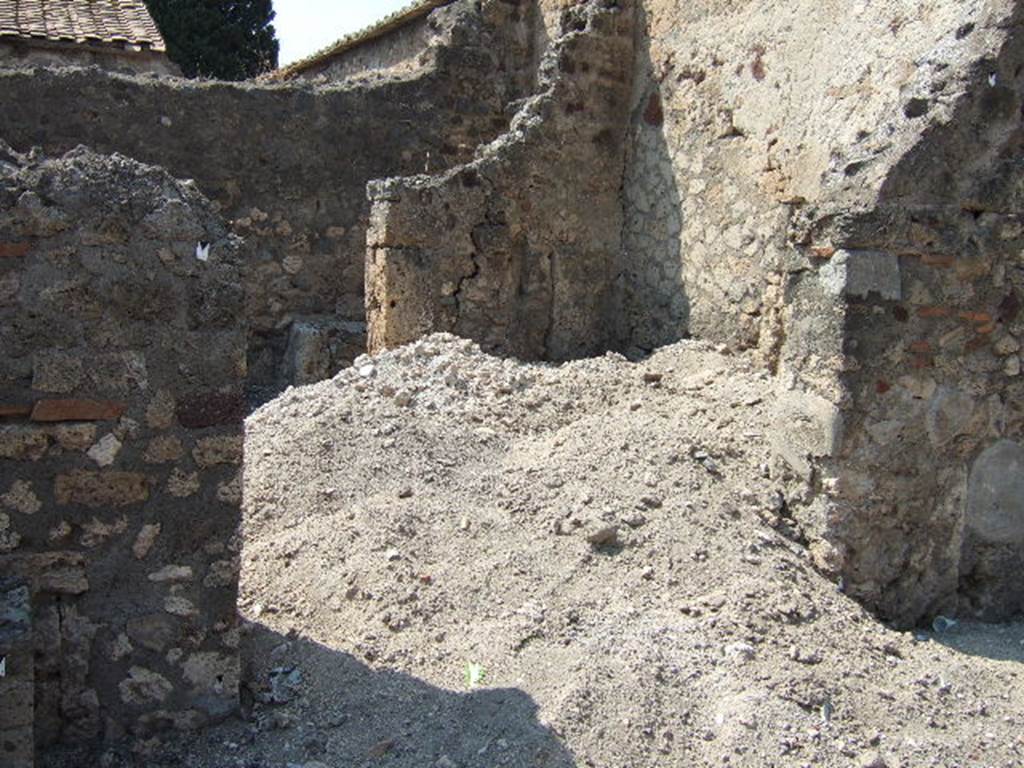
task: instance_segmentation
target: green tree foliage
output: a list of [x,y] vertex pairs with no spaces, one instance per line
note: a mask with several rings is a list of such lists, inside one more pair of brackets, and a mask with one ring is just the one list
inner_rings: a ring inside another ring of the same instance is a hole
[[275,15],[271,0],[144,0],[166,41],[169,58],[178,65],[186,77],[206,77],[227,80],[243,80],[276,68],[278,59],[279,45],[272,22]]

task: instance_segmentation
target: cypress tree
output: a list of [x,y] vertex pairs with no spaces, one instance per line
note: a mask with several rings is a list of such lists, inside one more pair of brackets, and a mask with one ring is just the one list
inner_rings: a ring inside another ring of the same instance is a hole
[[243,80],[277,68],[279,45],[272,22],[275,15],[271,0],[144,0],[166,41],[169,58],[180,67],[186,78],[202,77],[226,80]]

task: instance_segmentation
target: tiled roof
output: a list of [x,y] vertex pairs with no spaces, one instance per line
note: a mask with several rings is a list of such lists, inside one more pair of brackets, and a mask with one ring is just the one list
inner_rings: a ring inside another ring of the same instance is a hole
[[0,40],[7,38],[31,39],[58,42],[101,43],[122,47],[127,44],[143,46],[162,52],[166,50],[164,40],[142,0],[0,0]]
[[[455,0],[417,0],[409,5],[395,12],[367,28],[344,37],[333,44],[305,58],[280,69],[270,74],[271,79],[288,79],[324,61],[334,57],[365,43],[383,36],[410,23],[426,15],[437,8],[451,3]],[[1,4],[6,0],[0,0]]]

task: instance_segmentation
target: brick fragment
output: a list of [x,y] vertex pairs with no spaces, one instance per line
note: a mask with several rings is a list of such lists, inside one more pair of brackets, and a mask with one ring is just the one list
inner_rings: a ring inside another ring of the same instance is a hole
[[126,405],[120,402],[77,399],[46,399],[37,402],[31,414],[31,420],[39,422],[87,421],[101,421],[119,419],[126,410]]
[[986,312],[968,311],[961,311],[958,316],[961,319],[971,323],[982,325],[992,322],[992,318],[990,314]]
[[922,264],[938,268],[948,268],[952,266],[955,260],[953,256],[937,254],[923,254],[921,257]]
[[22,257],[28,254],[30,249],[30,244],[26,242],[0,242],[0,258],[11,258]]
[[917,313],[918,317],[927,319],[936,318],[943,318],[948,317],[952,314],[950,309],[946,307],[932,306],[919,307]]
[[33,408],[32,404],[5,403],[0,403],[0,418],[26,418],[31,415]]

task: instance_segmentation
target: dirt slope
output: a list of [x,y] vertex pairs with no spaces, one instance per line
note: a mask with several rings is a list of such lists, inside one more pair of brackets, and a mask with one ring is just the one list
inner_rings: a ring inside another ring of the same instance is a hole
[[616,355],[554,367],[490,359],[465,341],[438,335],[358,364],[329,382],[289,391],[248,420],[243,583],[251,722],[229,724],[181,747],[183,765],[464,767],[477,766],[1024,766],[1024,626],[952,627],[940,633],[901,634],[886,630],[812,569],[808,555],[789,530],[767,447],[769,381],[746,361],[693,342],[678,343],[635,365]]

